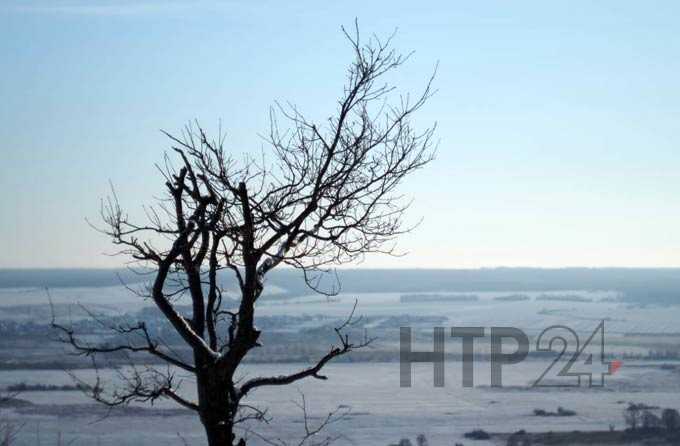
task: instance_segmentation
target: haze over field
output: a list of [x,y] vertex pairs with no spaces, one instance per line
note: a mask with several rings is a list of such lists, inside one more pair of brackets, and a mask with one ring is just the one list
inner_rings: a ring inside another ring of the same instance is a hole
[[[363,322],[355,328],[378,338],[374,346],[328,368],[329,381],[307,381],[282,393],[265,391],[255,394],[254,404],[266,404],[273,419],[264,432],[292,441],[300,435],[300,418],[293,403],[303,391],[313,413],[320,416],[340,405],[350,414],[329,431],[346,435],[348,444],[386,445],[400,438],[426,433],[431,444],[448,444],[452,441],[468,442],[462,434],[480,428],[492,432],[593,430],[624,429],[623,411],[629,402],[665,407],[678,407],[680,361],[676,270],[588,270],[505,269],[456,271],[370,270],[340,271],[340,278],[349,290],[329,299],[304,291],[298,274],[284,269],[270,279],[276,291],[264,297],[259,305],[257,323],[264,333],[262,350],[245,365],[242,374],[277,374],[297,369],[316,358],[332,340],[332,326],[350,311],[355,301]],[[44,340],[51,337],[44,285],[48,285],[57,317],[83,322],[81,330],[91,330],[93,337],[106,335],[88,322],[76,301],[105,318],[143,319],[151,327],[164,326],[148,301],[141,300],[118,283],[114,270],[1,271],[0,301],[0,389],[23,384],[30,390],[22,392],[23,405],[12,409],[16,421],[29,416],[33,423],[39,423],[42,442],[56,440],[58,435],[75,445],[132,445],[156,443],[183,444],[175,432],[180,431],[184,440],[201,444],[202,428],[190,414],[167,402],[120,411],[99,422],[107,409],[96,406],[81,393],[68,390],[31,390],[31,385],[73,386],[73,380],[60,369],[67,367],[84,383],[96,382],[88,360],[63,355],[63,347]],[[449,338],[446,343],[445,387],[432,386],[432,364],[414,365],[412,388],[399,388],[399,328],[406,325],[415,329],[414,349],[431,351],[433,326],[488,326],[518,326],[532,338],[530,361],[504,368],[503,389],[489,389],[489,337],[476,342],[475,388],[461,386],[460,340]],[[531,388],[532,384],[553,360],[536,355],[533,343],[540,332],[551,325],[569,325],[584,339],[605,319],[607,358],[623,360],[621,370],[607,378],[604,389]],[[558,405],[577,412],[577,416],[544,418],[537,424],[534,409],[554,411]],[[35,431],[27,429],[19,433],[20,444],[35,444]],[[102,369],[99,374],[111,383],[119,379],[114,369]],[[644,284],[657,284],[656,292],[633,294]],[[190,378],[177,371],[185,383],[183,392],[191,397]],[[184,348],[172,337],[164,337],[180,355]],[[128,367],[126,358],[112,359],[110,367]],[[505,444],[501,439],[473,444]],[[264,444],[253,438],[252,445]]]

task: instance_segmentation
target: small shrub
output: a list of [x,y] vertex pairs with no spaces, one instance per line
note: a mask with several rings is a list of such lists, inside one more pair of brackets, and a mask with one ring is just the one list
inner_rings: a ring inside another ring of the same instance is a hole
[[562,417],[575,416],[576,412],[572,410],[565,409],[559,406],[556,412],[551,412],[541,409],[534,409],[533,413],[536,416],[547,417],[558,416]]
[[576,412],[572,410],[565,409],[561,407],[558,407],[557,412],[557,416],[575,416],[576,414]]
[[530,440],[525,430],[522,429],[517,431],[510,436],[507,441],[506,446],[530,446]]
[[487,440],[491,438],[491,436],[485,431],[481,429],[477,429],[472,431],[471,431],[464,434],[464,437],[469,439],[478,440]]

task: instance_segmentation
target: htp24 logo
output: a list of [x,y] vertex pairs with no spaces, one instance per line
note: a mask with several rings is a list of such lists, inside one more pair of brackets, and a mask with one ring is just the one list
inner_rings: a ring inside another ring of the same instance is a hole
[[[553,325],[543,330],[535,340],[535,352],[553,352],[558,354],[532,383],[532,387],[579,387],[585,384],[589,387],[604,387],[604,376],[614,374],[621,366],[621,361],[606,362],[605,348],[604,321],[601,322],[582,344],[576,331],[564,325]],[[525,332],[515,327],[490,327],[490,347],[491,387],[502,387],[502,367],[517,364],[525,360],[529,354],[530,342]],[[433,351],[412,351],[412,327],[401,327],[400,334],[400,387],[410,387],[412,378],[412,363],[429,362],[433,364],[435,387],[444,387],[445,349],[445,327],[435,327],[433,334]],[[451,327],[450,337],[462,339],[462,387],[474,387],[474,367],[475,355],[474,346],[475,340],[486,336],[486,327]],[[515,351],[508,353],[502,348],[505,339],[513,339],[516,344]]]

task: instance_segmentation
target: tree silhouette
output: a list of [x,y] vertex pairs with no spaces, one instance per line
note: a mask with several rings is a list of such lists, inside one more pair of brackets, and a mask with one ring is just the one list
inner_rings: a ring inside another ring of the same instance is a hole
[[[198,413],[206,430],[209,446],[244,445],[245,439],[237,439],[234,428],[244,420],[264,419],[264,412],[247,404],[247,396],[260,387],[287,385],[306,378],[326,379],[321,370],[333,359],[365,346],[369,340],[353,341],[347,331],[353,321],[353,314],[335,330],[338,340],[317,362],[296,373],[237,381],[234,375],[250,351],[260,346],[255,320],[256,301],[262,294],[267,273],[281,264],[299,269],[310,287],[325,294],[338,291],[320,288],[319,276],[331,266],[358,260],[368,253],[394,253],[394,238],[410,229],[401,220],[408,206],[396,192],[403,179],[432,160],[434,126],[418,133],[411,125],[411,117],[432,94],[430,77],[423,93],[414,99],[400,95],[393,105],[389,99],[394,88],[381,82],[384,75],[402,65],[407,58],[391,49],[391,37],[384,42],[375,37],[362,44],[357,27],[352,33],[344,32],[353,49],[354,59],[348,69],[345,87],[334,115],[320,125],[308,119],[293,105],[273,107],[268,141],[274,162],[268,163],[252,157],[237,161],[225,150],[223,134],[212,140],[198,124],[187,127],[179,137],[166,133],[173,146],[161,168],[167,194],[146,210],[149,221],[139,224],[130,220],[114,194],[103,204],[104,231],[120,249],[118,253],[140,263],[152,278],[144,295],[151,299],[192,353],[190,359],[179,357],[142,323],[108,325],[125,342],[97,344],[82,339],[68,326],[53,322],[62,338],[79,353],[90,356],[123,352],[146,353],[195,376],[198,399],[192,402],[180,394],[172,367],[134,369],[113,392],[106,392],[98,382],[93,388],[93,397],[109,406],[168,398]],[[224,270],[231,275],[237,305],[227,309]],[[175,303],[179,295],[189,296],[192,305],[185,315]]]

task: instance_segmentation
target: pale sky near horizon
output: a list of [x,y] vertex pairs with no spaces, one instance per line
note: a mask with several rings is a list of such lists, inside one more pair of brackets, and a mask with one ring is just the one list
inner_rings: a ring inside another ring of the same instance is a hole
[[275,100],[292,101],[311,116],[323,118],[333,112],[351,54],[339,28],[358,18],[363,33],[385,36],[398,26],[395,48],[416,54],[393,80],[402,91],[419,92],[437,60],[440,66],[435,85],[439,92],[415,118],[417,128],[437,122],[439,146],[437,161],[408,181],[404,190],[415,199],[410,218],[425,220],[399,244],[409,255],[400,258],[370,257],[363,265],[375,267],[590,266],[680,266],[680,3],[672,1],[543,1],[423,2],[123,1],[3,0],[0,4],[0,204],[0,267],[103,267],[120,265],[123,259],[101,255],[111,250],[108,240],[88,227],[84,218],[98,219],[99,199],[107,194],[109,180],[116,185],[122,204],[134,213],[161,191],[162,183],[154,168],[168,145],[158,129],[179,130],[189,120],[198,119],[210,130],[220,122],[228,134],[227,146],[237,153],[261,151],[269,106]]

